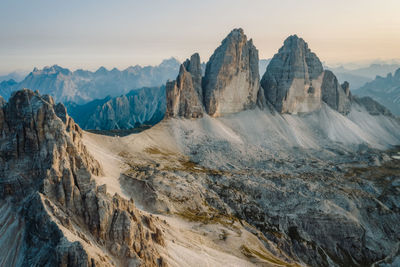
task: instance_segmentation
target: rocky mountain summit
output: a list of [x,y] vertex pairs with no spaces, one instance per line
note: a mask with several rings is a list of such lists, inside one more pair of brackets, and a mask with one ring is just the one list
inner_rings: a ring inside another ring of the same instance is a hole
[[303,113],[313,111],[321,107],[321,87],[323,79],[323,69],[322,64],[316,55],[308,48],[308,44],[301,38],[296,35],[292,35],[285,40],[284,44],[274,56],[267,68],[265,73],[262,78],[261,83],[266,98],[275,108],[278,112],[285,113]]
[[[167,112],[167,118],[173,117],[196,118],[202,117],[204,112],[214,117],[235,113],[245,110],[254,108],[258,105],[262,109],[267,107],[280,113],[307,113],[319,110],[324,104],[344,115],[350,114],[352,103],[357,99],[352,97],[349,82],[340,83],[334,73],[329,70],[324,70],[321,62],[315,53],[310,50],[307,43],[296,35],[292,35],[285,40],[283,45],[270,61],[260,82],[258,66],[258,51],[253,44],[252,40],[248,40],[242,29],[234,29],[222,42],[221,46],[217,48],[207,64],[204,77],[201,77],[199,55],[196,53],[181,66],[177,80],[167,83]],[[374,108],[381,104],[365,100],[355,102],[359,105],[365,105],[366,110],[383,110]]]
[[107,192],[106,186],[97,186],[93,177],[103,174],[103,169],[87,150],[82,141],[82,131],[68,115],[63,104],[54,104],[53,98],[25,89],[14,93],[6,104],[2,103],[0,107],[0,195],[0,202],[2,229],[0,248],[1,253],[0,266],[113,266],[117,265],[134,266],[160,266],[164,263],[156,248],[163,244],[162,232],[155,225],[154,219],[138,211],[132,201],[125,200],[118,195],[111,196]]
[[205,76],[203,80],[203,87],[204,103],[207,113],[213,116],[218,116],[238,112],[250,108],[255,107],[259,88],[258,51],[253,44],[252,40],[248,40],[242,29],[234,29],[222,42],[221,46],[217,48],[211,57],[206,66]]
[[205,73],[204,77],[201,77],[200,57],[197,53],[193,55],[190,60],[181,65],[179,74],[176,80],[171,82],[167,83],[167,117],[178,117],[195,118],[202,117],[203,112],[215,117],[238,112],[255,107],[257,102],[257,95],[260,87],[259,78],[258,51],[253,44],[252,40],[248,40],[242,29],[234,29],[222,42],[220,46],[215,51],[206,65]]

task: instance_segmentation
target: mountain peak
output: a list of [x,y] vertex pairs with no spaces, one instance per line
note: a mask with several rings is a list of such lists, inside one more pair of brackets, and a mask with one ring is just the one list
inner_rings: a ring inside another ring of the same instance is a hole
[[322,63],[319,59],[308,47],[307,43],[296,35],[291,35],[285,40],[283,45],[274,56],[269,64],[265,73],[262,78],[261,83],[267,101],[271,103],[276,108],[278,112],[287,113],[309,112],[320,108],[321,104],[321,89],[323,69]]
[[248,41],[246,36],[243,30],[239,28],[231,31],[221,44],[214,52],[206,66],[205,75],[203,81],[203,97],[205,108],[209,115],[216,116],[238,112],[255,106],[259,89],[258,51],[251,41]]
[[32,74],[39,75],[48,75],[60,73],[66,75],[68,75],[72,73],[69,69],[61,67],[61,66],[55,64],[55,65],[50,66],[46,66],[41,70],[36,67],[33,69]]
[[176,67],[180,65],[180,63],[175,57],[171,57],[167,59],[165,59],[160,63],[159,67]]
[[95,74],[104,74],[108,72],[108,70],[103,66],[99,67],[95,72]]
[[308,44],[305,42],[306,41],[295,34],[293,35],[291,35],[285,39],[284,44],[280,50],[279,51],[279,52],[283,51],[291,51],[300,50],[306,52],[304,53],[309,53],[311,52],[308,47]]

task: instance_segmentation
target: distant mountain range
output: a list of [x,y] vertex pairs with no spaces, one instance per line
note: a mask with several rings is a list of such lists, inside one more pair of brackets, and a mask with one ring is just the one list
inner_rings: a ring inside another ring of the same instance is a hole
[[128,94],[112,98],[109,96],[103,99],[94,100],[83,105],[79,105],[73,102],[66,102],[65,105],[71,117],[84,129],[108,130],[119,129],[130,129],[145,124],[154,125],[163,119],[165,113],[166,105],[165,86],[160,87],[142,88],[130,91]]
[[393,72],[397,69],[400,68],[400,64],[394,63],[388,64],[383,63],[379,64],[372,64],[368,66],[354,69],[350,69],[342,66],[334,68],[325,66],[326,68],[334,72],[339,80],[341,82],[348,81],[350,84],[352,90],[356,90],[364,85],[368,82],[372,81],[376,76],[385,76],[389,73]]
[[22,81],[24,79],[28,72],[26,71],[22,71],[22,70],[20,71],[14,71],[8,74],[4,75],[0,75],[0,82],[11,80],[18,82]]
[[72,72],[68,69],[56,65],[40,70],[36,68],[24,78],[21,82],[17,82],[13,79],[1,82],[0,85],[0,95],[7,99],[9,98],[12,92],[24,88],[29,88],[33,90],[38,90],[42,94],[51,94],[57,102],[67,102],[71,101],[81,105],[95,99],[102,99],[108,96],[114,97],[126,94],[132,90],[137,88],[148,87],[158,87],[166,83],[167,79],[173,79],[178,73],[180,62],[174,58],[164,60],[159,66],[147,66],[143,67],[138,65],[130,67],[121,71],[115,68],[111,70],[101,67],[95,72],[80,69]]
[[390,73],[385,76],[387,77],[378,76],[372,81],[367,83],[359,89],[354,91],[355,94],[362,96],[369,96],[373,98],[390,109],[395,115],[400,115],[400,67],[393,73],[395,74]]

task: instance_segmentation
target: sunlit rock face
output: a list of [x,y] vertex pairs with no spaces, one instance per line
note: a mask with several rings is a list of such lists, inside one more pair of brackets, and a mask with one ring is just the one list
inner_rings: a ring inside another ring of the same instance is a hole
[[204,110],[202,102],[202,89],[201,85],[202,75],[199,54],[195,53],[180,66],[180,70],[176,80],[167,83],[166,87],[167,103],[166,117],[174,117],[197,118],[202,117]]
[[248,40],[242,29],[234,29],[222,42],[222,43],[214,52],[206,66],[205,75],[203,79],[203,93],[205,109],[208,114],[212,116],[219,116],[236,112],[255,107],[259,88],[258,51],[253,44],[252,40]]
[[285,40],[284,44],[274,56],[267,68],[265,73],[262,78],[261,83],[266,100],[272,104],[278,112],[285,113],[303,113],[313,111],[321,107],[321,87],[323,80],[324,73],[322,65],[318,58],[308,47],[307,43],[296,35],[292,35]]

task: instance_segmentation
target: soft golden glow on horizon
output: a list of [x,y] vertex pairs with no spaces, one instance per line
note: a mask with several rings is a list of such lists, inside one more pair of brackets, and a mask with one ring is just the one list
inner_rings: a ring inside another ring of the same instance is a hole
[[47,65],[57,64],[73,69],[81,68],[95,69],[99,66],[125,68],[131,65],[139,64],[143,65],[158,64],[163,59],[173,56],[182,61],[195,52],[199,51],[202,61],[206,61],[230,30],[236,27],[242,27],[248,37],[253,39],[260,53],[260,58],[270,58],[281,46],[285,38],[292,34],[297,34],[308,42],[311,49],[325,62],[332,64],[340,62],[371,61],[377,59],[400,59],[400,1],[396,0],[338,0],[334,1],[306,0],[301,1],[289,0],[254,0],[250,2],[242,0],[166,1],[159,0],[145,1],[79,1],[75,0],[61,3],[48,0],[28,1],[2,0],[0,6],[3,14],[0,18],[0,73],[18,69],[30,69]]

